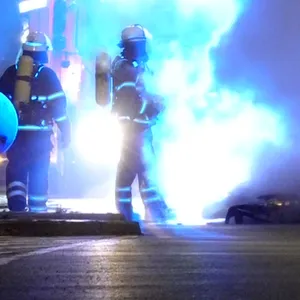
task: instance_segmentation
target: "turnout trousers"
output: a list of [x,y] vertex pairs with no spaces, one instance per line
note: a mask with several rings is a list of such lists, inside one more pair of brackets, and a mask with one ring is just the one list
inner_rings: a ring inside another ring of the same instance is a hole
[[151,141],[136,145],[132,145],[125,144],[122,149],[117,171],[115,193],[116,205],[120,213],[125,216],[126,220],[133,221],[132,195],[132,185],[137,175],[138,178],[139,188],[141,197],[145,207],[146,219],[156,222],[156,221],[161,222],[165,221],[167,210],[167,206],[160,194],[154,180],[155,175],[154,174],[155,156],[153,147]]
[[6,193],[8,204],[8,208],[12,211],[25,211],[28,205],[29,210],[33,212],[40,212],[48,210],[46,205],[48,198],[48,174],[50,162],[51,146],[51,140],[46,137],[35,139],[29,138],[25,136],[18,136],[16,141],[7,153],[8,163],[6,170]]

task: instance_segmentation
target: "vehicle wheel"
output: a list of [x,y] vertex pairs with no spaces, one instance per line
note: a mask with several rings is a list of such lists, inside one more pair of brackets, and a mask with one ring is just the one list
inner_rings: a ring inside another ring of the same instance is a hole
[[235,213],[235,209],[232,207],[231,206],[228,210],[227,215],[226,213],[225,224],[230,224],[230,221],[233,216],[234,218]]
[[235,218],[235,223],[238,224],[243,224],[243,216],[241,212],[237,210],[236,211],[234,216]]

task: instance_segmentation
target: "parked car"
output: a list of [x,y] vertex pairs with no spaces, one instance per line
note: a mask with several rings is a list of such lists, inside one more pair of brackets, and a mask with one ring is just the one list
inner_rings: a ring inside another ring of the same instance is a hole
[[300,200],[298,196],[294,196],[276,195],[268,194],[270,195],[262,195],[254,199],[252,203],[236,205],[231,206],[228,210],[226,215],[225,224],[230,224],[233,220],[235,224],[256,223],[272,223],[277,224],[292,223],[296,223],[300,222]]

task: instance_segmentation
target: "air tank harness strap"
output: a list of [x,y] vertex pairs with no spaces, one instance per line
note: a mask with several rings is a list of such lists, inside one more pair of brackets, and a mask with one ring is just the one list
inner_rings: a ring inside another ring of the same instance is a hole
[[19,80],[26,81],[27,82],[31,82],[31,77],[29,76],[17,76],[16,79]]

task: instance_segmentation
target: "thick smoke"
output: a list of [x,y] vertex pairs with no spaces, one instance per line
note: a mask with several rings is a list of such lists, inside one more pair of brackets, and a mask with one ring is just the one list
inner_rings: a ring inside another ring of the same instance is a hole
[[238,1],[232,0],[197,1],[178,0],[155,1],[123,0],[107,1],[92,0],[80,2],[86,11],[86,23],[81,28],[81,53],[88,62],[103,46],[113,55],[118,51],[116,47],[122,28],[130,24],[140,23],[149,29],[154,36],[151,55],[153,67],[157,74],[155,82],[149,83],[153,90],[164,96],[167,112],[155,132],[157,143],[160,185],[170,205],[178,211],[181,218],[191,220],[194,212],[197,219],[204,205],[223,200],[236,190],[253,195],[265,192],[297,192],[300,171],[298,165],[298,107],[299,87],[298,82],[299,46],[295,39],[299,31],[298,5],[296,0],[290,0],[288,7],[285,0]]
[[281,119],[279,130],[285,129],[285,138],[279,146],[275,148],[270,145],[260,149],[253,166],[253,177],[246,190],[256,193],[266,192],[298,194],[300,181],[299,153],[299,122],[300,104],[299,100],[300,92],[299,78],[300,68],[300,45],[298,41],[300,22],[298,16],[300,9],[300,3],[296,0],[289,1],[289,5],[283,0],[272,1],[264,0],[254,2],[239,20],[227,37],[226,43],[222,43],[216,53],[216,73],[219,81],[225,86],[248,86],[259,94],[259,102],[280,113]]

